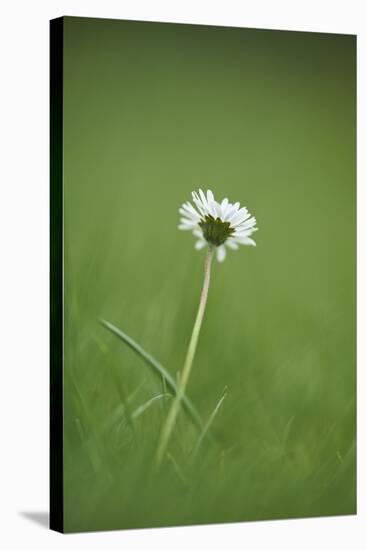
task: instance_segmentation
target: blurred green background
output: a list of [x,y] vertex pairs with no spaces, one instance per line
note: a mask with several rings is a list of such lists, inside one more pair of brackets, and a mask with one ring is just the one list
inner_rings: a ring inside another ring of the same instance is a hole
[[[72,531],[350,514],[356,511],[355,468],[355,178],[356,40],[354,36],[74,18],[66,17],[64,54],[65,355],[64,390],[65,530]],[[102,316],[132,336],[175,376],[181,370],[196,311],[203,274],[204,253],[195,251],[193,236],[177,230],[179,207],[197,187],[211,188],[220,200],[226,196],[247,206],[258,220],[257,247],[229,253],[224,264],[214,263],[207,311],[187,392],[206,421],[227,385],[228,393],[211,427],[215,442],[205,438],[196,457],[191,456],[199,435],[185,414],[181,414],[164,465],[157,472],[153,457],[170,402],[159,398],[133,421],[131,415],[162,390],[162,383],[139,358],[97,322]]]

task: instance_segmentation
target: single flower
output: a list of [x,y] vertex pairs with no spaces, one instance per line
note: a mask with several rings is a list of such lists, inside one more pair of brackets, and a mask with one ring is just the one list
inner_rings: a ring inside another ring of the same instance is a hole
[[192,191],[192,196],[195,207],[189,202],[184,203],[178,212],[182,215],[178,229],[192,231],[194,235],[198,239],[195,245],[196,250],[200,250],[207,245],[216,247],[217,260],[220,262],[224,261],[226,254],[226,247],[236,251],[240,245],[247,245],[256,246],[255,241],[250,237],[257,230],[255,217],[251,216],[246,207],[240,208],[240,202],[232,204],[225,197],[220,204],[216,201],[211,190],[208,190],[206,194],[200,189],[198,193]]
[[207,244],[207,250],[204,268],[204,279],[197,313],[175,397],[170,408],[161,432],[157,453],[157,464],[160,465],[165,455],[170,438],[175,426],[180,407],[188,382],[192,368],[206,306],[210,282],[212,261],[215,249],[218,261],[222,262],[226,255],[226,247],[236,250],[240,244],[247,245],[256,245],[250,237],[256,229],[256,219],[250,215],[245,207],[241,208],[239,203],[231,204],[226,197],[220,204],[215,200],[212,191],[208,190],[206,196],[200,188],[199,193],[193,192],[192,196],[196,209],[188,202],[184,203],[179,210],[182,217],[178,227],[183,230],[191,231],[198,239],[195,245],[196,249],[203,249]]

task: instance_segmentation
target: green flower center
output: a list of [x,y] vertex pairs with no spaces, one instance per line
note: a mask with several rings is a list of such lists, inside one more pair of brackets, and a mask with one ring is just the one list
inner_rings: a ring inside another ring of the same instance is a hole
[[201,228],[204,237],[207,242],[216,246],[222,245],[227,239],[230,236],[234,233],[234,229],[230,227],[230,222],[224,222],[219,218],[214,218],[210,215],[208,215],[198,223]]

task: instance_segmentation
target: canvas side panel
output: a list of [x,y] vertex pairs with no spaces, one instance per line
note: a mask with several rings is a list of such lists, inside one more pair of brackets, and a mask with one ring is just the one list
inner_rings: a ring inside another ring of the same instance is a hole
[[50,528],[57,531],[63,532],[63,393],[63,26],[63,18],[50,21]]

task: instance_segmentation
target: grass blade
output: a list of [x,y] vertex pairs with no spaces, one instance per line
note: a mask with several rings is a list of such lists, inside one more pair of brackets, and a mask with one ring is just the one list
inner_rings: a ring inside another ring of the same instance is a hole
[[225,387],[222,395],[211,414],[206,423],[203,427],[196,445],[194,449],[192,457],[193,459],[194,460],[198,452],[203,440],[211,426],[227,394],[227,387]]
[[[111,323],[102,319],[100,321],[102,325],[120,339],[141,357],[153,370],[159,377],[163,377],[168,388],[176,395],[177,391],[177,385],[174,379],[168,371],[152,356],[147,352],[136,342],[130,337]],[[201,418],[195,407],[185,394],[182,396],[182,403],[184,408],[191,418],[196,427],[200,430],[202,430],[204,426]]]
[[140,406],[132,413],[132,417],[134,420],[136,419],[148,409],[152,404],[158,400],[168,398],[166,397],[171,397],[171,394],[167,393],[163,393],[153,397],[146,402]]
[[169,460],[170,460],[177,475],[181,482],[187,487],[189,486],[189,485],[185,476],[184,475],[182,470],[175,459],[171,453],[168,453],[167,456]]

